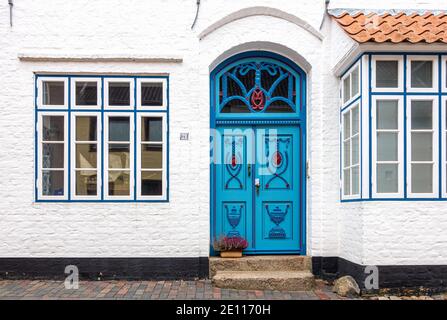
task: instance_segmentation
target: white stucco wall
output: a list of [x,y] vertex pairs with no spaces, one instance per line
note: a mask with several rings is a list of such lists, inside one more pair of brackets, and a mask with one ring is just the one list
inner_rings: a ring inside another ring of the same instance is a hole
[[[308,73],[308,158],[310,166],[307,201],[307,253],[314,256],[341,256],[354,262],[367,264],[420,263],[430,264],[447,263],[447,239],[443,232],[447,226],[442,203],[339,203],[339,116],[338,79],[332,72],[335,65],[351,48],[353,42],[329,19],[320,27],[324,12],[324,1],[295,1],[251,0],[247,1],[203,0],[195,30],[190,29],[195,13],[195,0],[122,1],[114,0],[79,1],[49,0],[15,0],[13,27],[9,26],[9,9],[7,1],[0,1],[0,144],[2,148],[0,155],[0,257],[186,257],[209,256],[209,68],[233,53],[255,49],[270,50],[287,56],[302,66]],[[34,72],[77,73],[170,74],[170,203],[34,203],[34,106],[33,102]],[[181,57],[182,63],[116,62],[23,62],[16,57],[21,52],[62,54],[70,56],[85,54],[129,56],[133,55]],[[254,15],[224,24],[200,40],[199,34],[233,12],[250,7],[270,7],[298,18],[309,25],[305,28],[279,16]],[[179,141],[180,132],[190,132],[190,141]],[[321,32],[323,40],[311,33],[309,27]],[[376,6],[394,1],[375,1]],[[330,1],[333,8],[338,1]]]

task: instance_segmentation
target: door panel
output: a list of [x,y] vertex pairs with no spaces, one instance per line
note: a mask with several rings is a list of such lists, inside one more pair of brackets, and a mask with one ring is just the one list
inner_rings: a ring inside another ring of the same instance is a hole
[[250,133],[251,127],[240,127],[234,130],[236,128],[219,128],[218,135],[215,139],[215,146],[216,156],[219,160],[216,164],[216,237],[223,236],[240,236],[244,237],[249,241],[251,250],[252,229],[253,213],[253,197],[252,178],[250,162],[252,157],[253,143]]
[[300,147],[299,130],[295,127],[283,127],[279,126],[274,128],[270,127],[258,127],[256,137],[257,179],[259,179],[259,187],[256,187],[255,201],[256,213],[255,221],[256,225],[255,240],[256,250],[267,250],[282,251],[299,250],[300,236],[300,221],[299,217],[300,209],[300,172],[299,167]]
[[239,235],[245,237],[249,243],[246,253],[269,252],[300,251],[300,198],[301,175],[299,166],[301,145],[299,127],[286,127],[246,126],[244,127],[219,127],[214,147],[216,163],[215,170],[216,205],[215,238],[221,235],[234,236]]

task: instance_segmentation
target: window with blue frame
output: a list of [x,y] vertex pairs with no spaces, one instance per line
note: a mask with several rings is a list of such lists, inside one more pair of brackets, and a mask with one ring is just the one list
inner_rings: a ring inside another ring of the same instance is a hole
[[64,76],[36,75],[36,201],[166,201],[168,197],[167,167],[168,163],[168,120],[168,77],[96,76],[84,76],[70,75]]
[[[341,120],[342,124],[341,135],[341,160],[342,200],[359,199],[363,200],[392,199],[418,200],[429,199],[445,200],[447,196],[447,144],[447,56],[443,54],[417,53],[366,53],[361,56],[356,64],[341,77],[341,95],[342,99]],[[352,183],[352,156],[353,152],[352,141],[352,109],[360,105],[360,123],[369,134],[364,140],[369,146],[362,149],[360,156],[367,160],[365,169],[360,171],[360,181],[364,180],[369,187],[360,192],[359,196],[354,198],[352,190],[356,190]],[[359,81],[368,85],[361,86],[358,102],[352,95],[352,78],[353,68],[359,64],[364,77]]]
[[361,142],[360,121],[360,105],[361,101],[360,82],[360,64],[356,63],[342,78],[342,83],[341,98],[342,102],[341,123],[341,143],[342,147],[341,171],[342,198],[346,199],[354,199],[360,197],[360,146]]

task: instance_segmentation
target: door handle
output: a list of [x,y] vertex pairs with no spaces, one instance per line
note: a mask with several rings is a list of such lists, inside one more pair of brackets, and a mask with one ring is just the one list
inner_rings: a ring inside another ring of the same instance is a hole
[[249,178],[251,175],[251,164],[248,164],[247,170],[248,176]]
[[255,184],[256,194],[259,195],[260,186],[260,182],[259,178],[256,178],[255,180]]

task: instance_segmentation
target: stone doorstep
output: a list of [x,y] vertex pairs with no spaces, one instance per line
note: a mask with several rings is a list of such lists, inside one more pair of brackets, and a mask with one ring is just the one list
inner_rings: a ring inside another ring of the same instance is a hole
[[209,261],[210,277],[213,278],[217,271],[311,271],[312,265],[311,256],[283,255],[263,255],[261,256],[245,256],[241,258],[230,258],[210,257]]
[[313,274],[309,271],[218,271],[212,279],[212,283],[216,286],[222,288],[227,288],[243,290],[270,290],[293,291],[308,291],[314,289],[315,281]]

